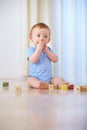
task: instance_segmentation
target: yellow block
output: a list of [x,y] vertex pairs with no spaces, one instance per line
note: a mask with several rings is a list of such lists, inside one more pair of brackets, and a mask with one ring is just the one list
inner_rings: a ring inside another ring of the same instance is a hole
[[68,84],[66,83],[62,84],[60,86],[61,91],[62,90],[68,90]]

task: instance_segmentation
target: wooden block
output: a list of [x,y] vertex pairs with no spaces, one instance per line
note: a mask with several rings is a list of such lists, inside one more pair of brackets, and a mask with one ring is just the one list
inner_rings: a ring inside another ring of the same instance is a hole
[[61,90],[68,90],[68,88],[69,84],[67,83],[63,83],[65,84],[61,84],[60,87]]
[[49,90],[53,90],[54,88],[53,84],[49,84]]
[[80,92],[80,86],[77,86],[77,90],[76,88],[77,92]]
[[54,89],[58,89],[58,85],[57,84],[53,84],[54,88]]
[[57,89],[60,89],[60,85],[57,85]]
[[75,89],[74,88],[74,84],[70,84],[69,86],[68,84],[68,89],[71,90]]
[[3,82],[3,87],[8,87],[9,86],[9,82]]
[[15,93],[17,94],[21,94],[21,86],[16,86],[15,89]]
[[87,86],[77,86],[77,92],[87,92]]
[[84,92],[87,92],[87,87],[84,86],[83,89]]
[[53,90],[57,89],[57,84],[49,84],[49,90]]

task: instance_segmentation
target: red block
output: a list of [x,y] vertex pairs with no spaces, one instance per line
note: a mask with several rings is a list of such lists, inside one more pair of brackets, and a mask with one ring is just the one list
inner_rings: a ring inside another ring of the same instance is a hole
[[73,90],[74,88],[74,84],[70,84],[68,87],[69,90]]

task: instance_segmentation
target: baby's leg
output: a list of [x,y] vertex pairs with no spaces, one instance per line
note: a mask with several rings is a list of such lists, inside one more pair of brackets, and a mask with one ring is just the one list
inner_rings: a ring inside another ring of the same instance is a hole
[[29,77],[27,81],[29,87],[41,89],[48,89],[49,88],[49,84],[47,82],[43,82],[34,77]]
[[56,84],[59,85],[65,83],[67,83],[63,78],[59,77],[53,77],[51,81],[52,84]]

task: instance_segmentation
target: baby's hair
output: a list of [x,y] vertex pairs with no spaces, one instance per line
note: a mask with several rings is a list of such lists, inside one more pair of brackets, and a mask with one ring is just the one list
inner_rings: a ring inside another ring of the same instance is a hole
[[48,27],[49,26],[43,23],[38,23],[34,25],[33,25],[31,29],[30,34],[31,35],[34,28],[39,27],[40,28],[44,28],[48,29],[50,34],[51,34],[50,28]]

